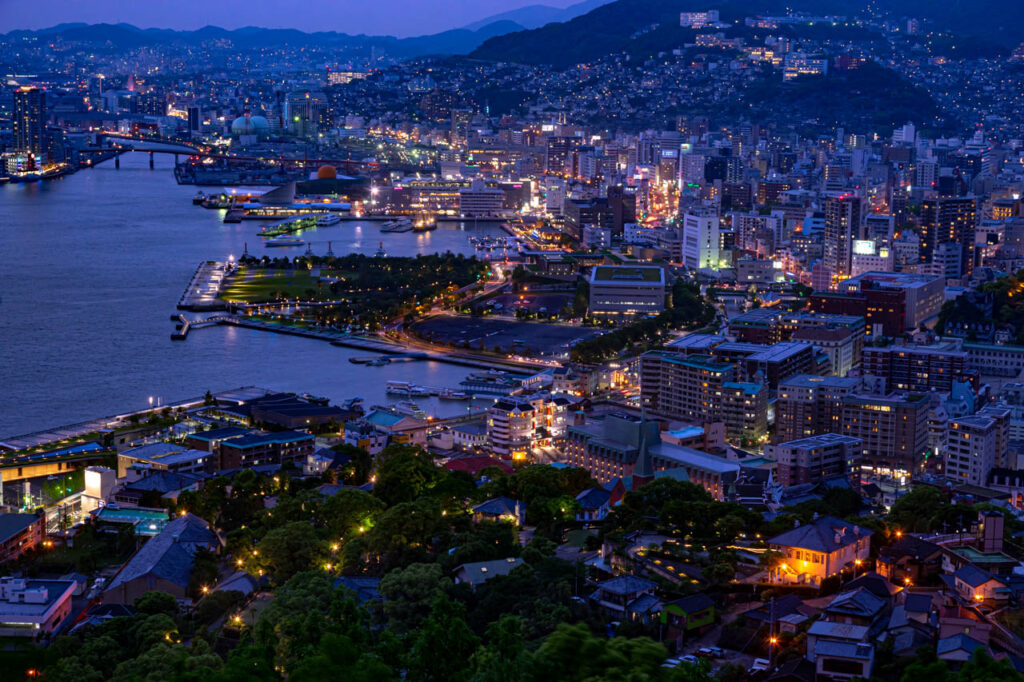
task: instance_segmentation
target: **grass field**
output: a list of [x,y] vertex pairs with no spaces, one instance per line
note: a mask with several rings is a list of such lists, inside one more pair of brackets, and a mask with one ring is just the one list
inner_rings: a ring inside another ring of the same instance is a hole
[[301,270],[289,272],[254,270],[250,276],[248,268],[240,267],[232,282],[222,293],[221,297],[225,300],[231,302],[261,303],[271,301],[271,293],[282,294],[289,298],[304,297],[307,291],[317,289],[317,280],[310,276],[308,271]]

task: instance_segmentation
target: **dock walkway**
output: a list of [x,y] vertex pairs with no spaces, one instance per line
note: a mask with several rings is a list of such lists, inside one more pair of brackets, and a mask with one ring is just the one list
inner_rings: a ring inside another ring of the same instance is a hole
[[227,306],[225,302],[219,298],[222,286],[231,266],[228,262],[204,261],[197,268],[177,305],[178,310],[203,311],[225,310]]

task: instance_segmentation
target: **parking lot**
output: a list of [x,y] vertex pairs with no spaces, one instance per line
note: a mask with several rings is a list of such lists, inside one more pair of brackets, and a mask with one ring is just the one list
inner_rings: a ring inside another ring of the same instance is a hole
[[534,354],[561,355],[577,342],[599,336],[603,330],[560,324],[533,322],[523,322],[508,318],[476,318],[468,316],[442,315],[418,323],[413,327],[419,334],[437,343],[467,343],[470,349],[478,349],[482,346],[489,350],[496,348],[510,352],[521,351],[526,347]]
[[573,297],[572,293],[547,293],[503,294],[493,298],[487,303],[493,303],[492,311],[496,313],[512,315],[517,308],[523,308],[534,312],[556,314],[567,304],[571,304]]

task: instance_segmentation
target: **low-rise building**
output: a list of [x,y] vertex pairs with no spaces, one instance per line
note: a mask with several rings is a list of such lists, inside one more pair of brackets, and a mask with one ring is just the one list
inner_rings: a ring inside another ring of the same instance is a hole
[[220,443],[218,469],[223,470],[230,470],[270,464],[279,464],[287,462],[301,462],[314,451],[314,436],[309,433],[293,431],[257,432],[229,439]]
[[213,471],[216,465],[216,458],[206,449],[191,449],[173,443],[157,442],[119,452],[117,459],[117,477],[134,480],[153,471],[167,471],[177,473],[199,473]]
[[[613,413],[598,421],[583,425],[569,426],[563,457],[565,463],[587,469],[596,480],[603,484],[629,479],[626,490],[634,489],[641,474],[656,479],[664,475],[702,485],[716,500],[723,500],[730,484],[736,481],[740,468],[737,462],[711,454],[663,441],[657,423],[621,413]],[[650,472],[641,472],[641,464],[645,456],[649,459]]]
[[25,553],[39,546],[42,542],[45,535],[45,517],[34,514],[2,513],[0,517],[0,564],[15,560]]
[[589,314],[599,318],[626,318],[638,316],[656,315],[664,310],[666,305],[666,283],[665,272],[662,268],[653,266],[636,266],[602,265],[594,267],[591,271],[589,282]]
[[0,637],[23,637],[36,638],[53,634],[65,619],[70,615],[72,598],[76,585],[75,581],[65,580],[38,580],[21,578],[3,577],[0,581]]
[[474,589],[485,582],[495,577],[507,575],[513,570],[524,563],[521,558],[509,558],[489,561],[485,561],[463,564],[455,569],[454,580],[455,584],[465,584]]
[[200,548],[213,552],[220,551],[220,539],[205,520],[191,514],[185,514],[168,523],[160,533],[145,543],[127,562],[105,590],[102,597],[104,603],[132,604],[139,597],[148,592],[155,591],[164,592],[182,600],[187,599],[187,591],[196,554]]
[[657,583],[638,577],[625,575],[616,577],[598,584],[596,589],[590,596],[590,601],[607,613],[609,617],[624,621],[646,621],[649,616],[660,603],[655,594]]
[[522,460],[536,448],[548,446],[564,437],[571,402],[564,396],[552,398],[540,396],[529,398],[503,398],[498,400],[487,410],[486,433],[487,442],[496,454]]

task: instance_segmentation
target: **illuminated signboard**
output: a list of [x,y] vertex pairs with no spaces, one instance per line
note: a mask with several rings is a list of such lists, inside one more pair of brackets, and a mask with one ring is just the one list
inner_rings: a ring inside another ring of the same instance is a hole
[[860,255],[875,255],[875,242],[872,240],[854,240],[853,253]]

